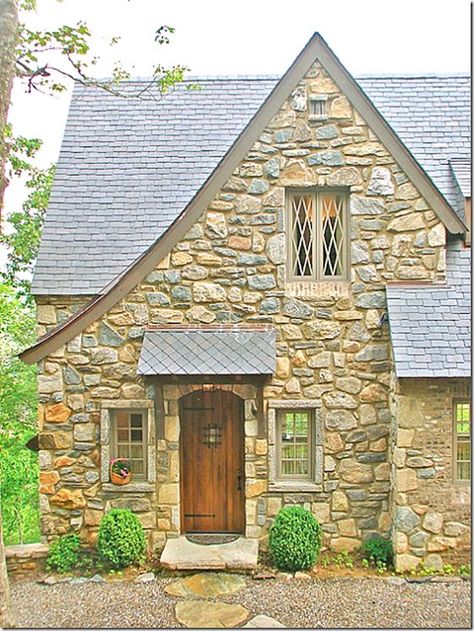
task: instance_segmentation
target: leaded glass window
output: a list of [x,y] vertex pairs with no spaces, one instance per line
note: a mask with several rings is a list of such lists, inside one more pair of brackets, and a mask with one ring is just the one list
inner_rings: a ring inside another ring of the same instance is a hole
[[291,264],[292,270],[292,275],[296,277],[313,277],[314,273],[314,233],[315,227],[314,216],[315,212],[314,207],[314,199],[312,195],[293,195],[291,198],[291,225],[292,247],[293,255]]
[[471,444],[470,440],[471,416],[471,410],[469,401],[457,401],[454,406],[455,440],[456,466],[456,479],[462,481],[466,481],[470,480],[471,458]]
[[312,448],[311,440],[312,430],[312,416],[310,410],[281,410],[279,416],[278,430],[279,474],[279,478],[294,478],[311,479]]
[[320,190],[320,192],[290,192],[289,200],[289,280],[335,280],[347,278],[347,270],[348,228],[347,223],[346,198],[341,192]]
[[132,473],[134,478],[142,478],[146,476],[146,427],[145,414],[141,411],[128,411],[116,410],[114,414],[114,438],[113,445],[114,457],[121,457],[129,459],[131,463]]

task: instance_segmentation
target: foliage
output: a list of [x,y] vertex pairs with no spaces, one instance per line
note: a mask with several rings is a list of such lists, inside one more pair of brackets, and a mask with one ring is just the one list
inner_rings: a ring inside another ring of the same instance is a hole
[[380,568],[383,564],[385,568],[391,565],[393,560],[393,547],[391,541],[378,535],[371,537],[363,542],[362,551],[364,556],[368,561],[373,563],[375,566]]
[[110,461],[111,467],[112,472],[122,477],[126,477],[130,473],[131,469],[131,465],[130,461],[126,458],[115,458]]
[[80,540],[78,534],[70,534],[62,536],[51,544],[49,548],[46,566],[48,570],[55,570],[61,573],[69,572],[77,566],[79,561]]
[[308,569],[315,564],[321,545],[321,526],[311,512],[299,506],[289,506],[281,509],[278,514],[270,530],[269,537],[269,548],[272,560],[280,570],[294,571]]
[[[93,35],[84,21],[79,21],[74,25],[63,25],[55,29],[47,30],[30,29],[25,23],[20,21],[18,32],[16,54],[16,76],[26,81],[28,93],[34,90],[51,93],[62,92],[67,89],[67,80],[87,86],[95,86],[117,95],[128,98],[131,96],[121,91],[117,84],[130,78],[130,72],[117,61],[110,72],[111,78],[107,81],[94,79],[90,74],[99,59],[92,53]],[[159,93],[164,94],[177,83],[181,82],[188,67],[177,65],[167,68],[160,64],[156,64],[151,71],[152,78],[147,87],[139,93],[140,98],[154,86],[158,88]],[[155,42],[159,47],[170,43],[170,37],[174,32],[173,28],[165,24],[156,29]],[[36,0],[23,0],[20,4],[20,19],[36,8]],[[108,44],[113,47],[120,41],[121,37],[113,36]]]
[[471,565],[469,564],[465,565],[463,565],[459,566],[458,571],[459,575],[462,576],[470,576],[471,574]]
[[137,517],[128,509],[111,509],[102,519],[99,526],[98,543],[98,550],[100,558],[115,568],[119,568],[126,567],[135,563],[140,562],[144,559],[146,545],[144,532],[141,524]]
[[8,247],[8,258],[4,271],[0,273],[3,280],[16,288],[19,296],[33,305],[30,289],[31,278],[39,247],[40,239],[44,218],[50,195],[55,169],[54,165],[44,170],[37,168],[32,161],[43,143],[38,139],[28,139],[21,136],[14,138],[10,126],[6,128],[6,139],[9,151],[9,161],[7,167],[7,175],[9,179],[16,176],[25,178],[25,186],[30,191],[21,211],[7,213],[5,233],[0,234],[0,243]]
[[36,433],[36,367],[25,364],[15,355],[34,340],[34,314],[32,308],[20,300],[11,286],[0,283],[0,390],[1,394],[0,401],[0,497],[5,541],[10,544],[33,542],[39,540],[38,497],[38,471],[37,454],[25,447],[26,442]]
[[347,550],[342,550],[334,559],[334,564],[339,567],[346,567],[352,569],[354,564],[352,559]]

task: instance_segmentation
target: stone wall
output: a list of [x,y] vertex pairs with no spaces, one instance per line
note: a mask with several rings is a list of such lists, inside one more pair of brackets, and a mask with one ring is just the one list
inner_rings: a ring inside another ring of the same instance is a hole
[[6,562],[9,576],[19,579],[31,576],[31,574],[43,572],[45,568],[46,559],[48,552],[48,545],[41,543],[36,543],[32,544],[15,545],[5,547]]
[[[353,550],[371,532],[390,532],[388,440],[391,418],[388,400],[392,370],[389,352],[389,330],[383,319],[386,309],[385,282],[397,280],[443,281],[445,273],[445,229],[410,181],[323,69],[317,63],[288,99],[200,219],[146,279],[80,335],[39,363],[41,498],[44,535],[49,539],[71,528],[80,531],[85,541],[92,541],[101,514],[110,505],[131,501],[130,491],[115,489],[113,496],[100,479],[100,417],[104,399],[153,400],[156,395],[135,372],[144,330],[150,324],[172,324],[269,323],[277,330],[277,366],[275,375],[264,389],[265,413],[271,421],[271,401],[319,400],[320,444],[315,446],[322,465],[318,489],[267,487],[272,465],[262,443],[260,475],[262,482],[249,505],[248,525],[262,528],[261,536],[282,504],[298,502],[312,509],[323,524],[326,545]],[[342,187],[350,196],[351,274],[347,282],[293,283],[286,282],[285,187]],[[172,457],[164,457],[168,447],[157,438],[157,479],[153,488],[134,495],[152,539],[156,532],[178,533],[170,504],[160,499],[160,484],[177,483]],[[78,305],[59,298],[42,300],[38,308],[38,320],[47,330]],[[309,119],[307,95],[326,94],[328,107],[327,121]],[[247,467],[247,477],[252,480],[252,466]]]
[[396,554],[396,564],[399,569],[411,569],[423,559],[426,565],[440,569],[445,562],[470,562],[470,484],[454,480],[453,445],[453,403],[456,398],[470,399],[470,379],[401,379],[397,398],[397,412],[398,424],[393,455],[394,501],[394,546]]

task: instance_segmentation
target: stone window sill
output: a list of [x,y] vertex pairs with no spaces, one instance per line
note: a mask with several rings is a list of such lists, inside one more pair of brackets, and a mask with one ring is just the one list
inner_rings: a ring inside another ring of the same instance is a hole
[[286,492],[322,492],[322,485],[313,482],[301,480],[297,480],[293,481],[278,481],[273,484],[269,484],[269,491]]
[[322,297],[347,297],[350,292],[350,282],[346,279],[333,280],[327,279],[318,281],[314,280],[307,281],[287,280],[285,287],[285,296],[307,299]]
[[131,482],[125,485],[118,485],[110,483],[102,483],[102,490],[106,492],[133,493],[153,493],[156,489],[155,484],[144,481],[142,482]]

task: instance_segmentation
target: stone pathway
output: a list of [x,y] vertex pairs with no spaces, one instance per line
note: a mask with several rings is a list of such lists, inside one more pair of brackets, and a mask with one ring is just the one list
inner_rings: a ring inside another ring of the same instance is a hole
[[243,628],[286,628],[285,626],[273,618],[269,616],[265,615],[257,615],[244,625],[243,624]]
[[[200,573],[180,579],[165,587],[164,591],[170,595],[184,598],[186,599],[177,603],[175,609],[176,619],[187,628],[230,628],[240,626],[249,616],[249,610],[239,604],[231,604],[220,602],[212,602],[208,600],[235,593],[245,587],[246,583],[244,577],[234,574],[216,573],[208,574]],[[243,628],[285,628],[276,620],[266,615],[257,615],[245,624]]]
[[177,603],[175,610],[176,617],[179,622],[189,628],[230,628],[238,626],[247,619],[249,611],[242,606],[223,603],[219,603],[190,600],[185,600]]
[[164,588],[165,592],[174,596],[209,599],[236,592],[246,586],[245,579],[241,576],[233,574],[196,574],[179,580]]

